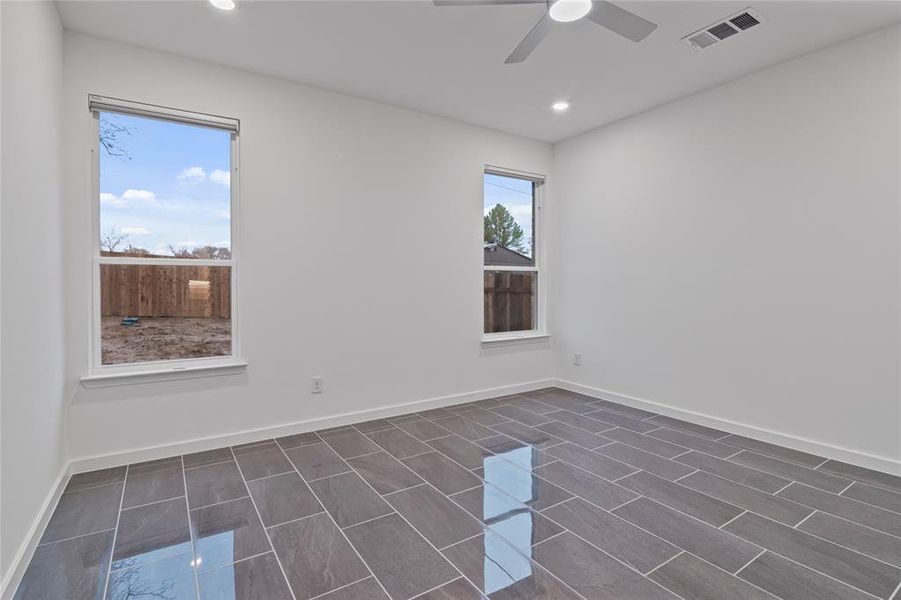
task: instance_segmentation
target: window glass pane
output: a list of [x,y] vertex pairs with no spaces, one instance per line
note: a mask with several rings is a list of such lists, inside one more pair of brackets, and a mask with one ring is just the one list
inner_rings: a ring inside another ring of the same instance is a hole
[[101,112],[99,116],[100,216],[101,252],[103,256],[130,256],[231,259],[230,218],[230,178],[231,134],[224,131],[135,116]]
[[485,173],[484,180],[484,265],[527,266],[534,266],[534,182],[527,180]]
[[484,333],[528,331],[537,329],[537,303],[536,299],[537,281],[537,272],[484,271]]
[[101,364],[117,364],[164,360],[224,356],[231,355],[231,267],[171,266],[165,265],[119,265],[101,264],[100,268],[101,318]]

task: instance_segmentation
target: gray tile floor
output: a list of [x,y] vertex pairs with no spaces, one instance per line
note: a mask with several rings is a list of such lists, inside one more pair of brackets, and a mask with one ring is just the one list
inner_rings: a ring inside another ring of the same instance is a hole
[[305,600],[537,598],[550,599],[867,599],[901,600],[901,478],[558,389],[528,393],[72,476],[16,594],[16,599],[222,599]]

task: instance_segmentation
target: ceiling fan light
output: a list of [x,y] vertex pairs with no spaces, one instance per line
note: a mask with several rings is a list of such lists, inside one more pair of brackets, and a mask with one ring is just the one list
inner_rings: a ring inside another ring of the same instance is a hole
[[552,0],[549,4],[549,16],[554,20],[558,22],[571,22],[579,19],[588,14],[592,7],[592,0]]

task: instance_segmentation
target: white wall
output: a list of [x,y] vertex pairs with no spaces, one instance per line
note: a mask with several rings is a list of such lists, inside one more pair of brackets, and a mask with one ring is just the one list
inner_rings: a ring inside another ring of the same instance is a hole
[[[785,63],[561,143],[555,151],[555,191],[560,229],[552,306],[557,340],[557,374],[572,382],[895,461],[901,457],[901,395],[899,391],[899,112],[899,29],[893,27]],[[572,366],[571,353],[583,353],[583,366]]]
[[61,127],[59,98],[62,92],[62,29],[53,3],[2,2],[2,18],[2,70],[0,167],[3,173],[0,201],[2,291],[0,295],[0,349],[3,359],[0,375],[2,461],[0,485],[2,492],[0,563],[3,582],[8,578],[13,561],[62,470],[65,462],[65,414],[62,389],[63,370],[64,296],[62,267],[61,178],[60,155]]
[[[67,396],[70,401],[71,453],[74,459],[170,443],[550,378],[553,364],[549,344],[487,352],[481,350],[482,168],[487,163],[551,175],[552,146],[413,112],[248,73],[66,32],[64,96],[68,312]],[[87,373],[91,266],[90,117],[86,104],[89,92],[241,119],[241,255],[239,293],[244,355],[250,364],[245,375],[90,390],[80,387],[78,377]],[[324,376],[325,394],[310,395],[310,377]]]

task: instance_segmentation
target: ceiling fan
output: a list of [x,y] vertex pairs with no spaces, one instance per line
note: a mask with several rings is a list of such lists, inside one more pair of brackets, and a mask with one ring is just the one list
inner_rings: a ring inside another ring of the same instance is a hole
[[547,34],[554,22],[571,22],[585,17],[594,22],[634,42],[640,42],[657,28],[656,24],[604,0],[432,0],[436,6],[468,6],[522,4],[547,4],[547,11],[514,50],[506,60],[506,64],[519,63],[525,60]]

